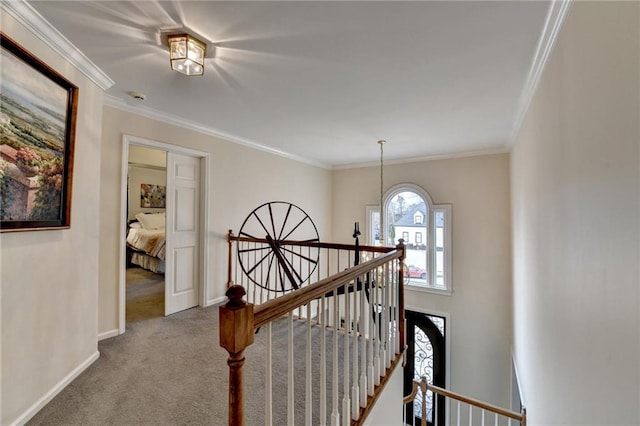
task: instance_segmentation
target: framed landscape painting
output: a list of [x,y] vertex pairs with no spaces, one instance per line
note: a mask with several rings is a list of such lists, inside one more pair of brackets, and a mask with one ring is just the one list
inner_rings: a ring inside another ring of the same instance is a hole
[[1,46],[0,51],[0,117],[0,232],[70,228],[70,220],[73,161],[78,88],[0,31]]

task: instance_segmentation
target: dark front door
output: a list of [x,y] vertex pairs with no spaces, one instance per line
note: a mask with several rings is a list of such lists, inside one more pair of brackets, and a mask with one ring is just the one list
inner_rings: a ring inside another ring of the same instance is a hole
[[[445,327],[445,318],[414,311],[405,310],[407,337],[407,361],[404,371],[404,395],[412,393],[413,381],[420,381],[421,377],[426,377],[427,383],[445,388],[446,360]],[[444,397],[438,395],[434,410],[433,393],[427,392],[427,423],[431,426],[443,426],[445,422],[445,408]],[[413,404],[407,404],[406,413],[407,424],[413,424],[420,425],[422,413],[421,404],[422,399],[420,391]]]

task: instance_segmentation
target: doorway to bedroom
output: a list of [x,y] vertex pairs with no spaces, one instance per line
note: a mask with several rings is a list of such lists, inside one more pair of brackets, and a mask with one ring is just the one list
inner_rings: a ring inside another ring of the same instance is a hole
[[122,234],[119,297],[119,334],[124,333],[127,324],[174,313],[204,304],[206,297],[204,285],[207,274],[206,264],[203,260],[206,253],[206,245],[201,230],[206,228],[206,153],[132,136],[124,135],[123,140],[121,211]]
[[138,145],[129,145],[128,157],[126,219],[127,217],[126,260],[125,319],[127,324],[163,316],[165,312],[165,256],[166,196],[167,174],[166,166],[167,156],[166,151]]

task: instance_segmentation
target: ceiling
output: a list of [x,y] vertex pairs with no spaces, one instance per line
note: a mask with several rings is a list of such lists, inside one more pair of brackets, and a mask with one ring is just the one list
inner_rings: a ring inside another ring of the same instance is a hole
[[[323,166],[336,167],[380,161],[379,139],[388,140],[384,147],[385,160],[395,160],[505,150],[518,124],[519,113],[526,105],[526,90],[550,3],[545,1],[442,1],[362,1],[300,2],[240,1],[29,1],[27,2],[116,83],[106,91],[109,99],[135,104],[138,110],[174,120],[185,120],[213,134]],[[205,39],[210,49],[203,77],[188,77],[169,70],[168,48],[161,42],[163,32],[177,32],[181,27]],[[133,91],[144,93],[146,100],[135,103],[129,94]]]

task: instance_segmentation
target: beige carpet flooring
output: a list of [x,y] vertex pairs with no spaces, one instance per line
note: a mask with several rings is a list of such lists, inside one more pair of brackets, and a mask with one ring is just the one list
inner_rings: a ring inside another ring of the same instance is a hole
[[[194,308],[168,316],[153,316],[146,319],[136,314],[127,323],[125,334],[99,342],[100,357],[27,423],[31,425],[227,425],[228,381],[227,352],[219,346],[218,306]],[[264,361],[266,329],[262,329],[255,337],[255,343],[245,351],[246,425],[264,425]],[[287,329],[285,320],[277,320],[273,327],[274,351],[273,355],[274,425],[286,425],[287,366],[286,341]],[[294,361],[295,381],[295,424],[304,424],[305,389],[304,385],[305,365],[306,328],[303,322],[295,321],[294,333],[296,342]],[[319,424],[319,385],[320,373],[314,366],[313,377],[314,424]],[[320,360],[319,329],[314,327],[313,346],[313,362],[316,367]],[[131,289],[145,305],[151,298],[148,290]],[[328,334],[327,353],[332,354],[332,335]],[[341,367],[339,373],[341,403],[343,379]],[[329,390],[328,408],[330,413],[332,404]],[[330,372],[327,379],[329,389],[332,381]]]
[[126,322],[128,323],[141,321],[153,318],[164,316],[164,275],[155,273],[141,268],[134,267],[126,269]]

